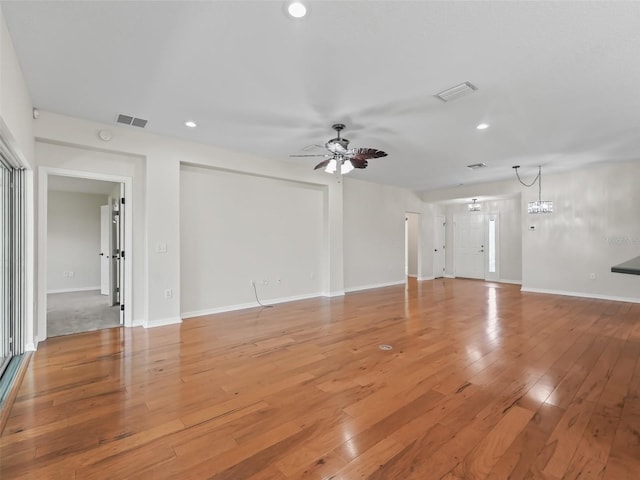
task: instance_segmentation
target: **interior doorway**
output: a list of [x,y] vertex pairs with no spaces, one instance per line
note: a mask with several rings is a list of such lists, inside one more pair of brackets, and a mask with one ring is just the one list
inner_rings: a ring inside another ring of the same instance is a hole
[[444,215],[436,215],[434,218],[434,243],[433,266],[433,278],[442,278],[445,274],[445,269],[446,259],[445,255],[446,235],[445,231],[446,229],[446,219]]
[[49,175],[47,183],[47,225],[46,248],[47,252],[46,273],[46,325],[47,337],[118,327],[124,323],[124,313],[121,300],[123,288],[124,235],[123,216],[124,184],[117,182],[57,175]]
[[420,237],[419,233],[420,229],[421,215],[417,213],[406,212],[405,215],[405,276],[420,278]]

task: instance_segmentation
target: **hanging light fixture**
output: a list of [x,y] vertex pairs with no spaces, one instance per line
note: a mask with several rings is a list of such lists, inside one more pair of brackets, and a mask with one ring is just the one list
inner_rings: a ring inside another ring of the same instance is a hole
[[542,201],[541,198],[541,166],[539,166],[538,174],[530,184],[528,184],[522,181],[519,175],[518,169],[521,166],[514,166],[511,168],[515,169],[516,175],[520,183],[526,187],[532,187],[537,181],[538,183],[539,191],[538,200],[528,203],[528,214],[553,213],[553,202],[548,200]]
[[[351,161],[347,159],[343,159],[341,162],[340,171],[342,175],[346,174],[355,169]],[[335,173],[337,168],[338,161],[334,158],[330,160],[325,169],[325,173]]]
[[472,201],[472,203],[468,204],[468,210],[471,211],[480,211],[481,209],[481,204],[477,203],[477,198],[473,198]]

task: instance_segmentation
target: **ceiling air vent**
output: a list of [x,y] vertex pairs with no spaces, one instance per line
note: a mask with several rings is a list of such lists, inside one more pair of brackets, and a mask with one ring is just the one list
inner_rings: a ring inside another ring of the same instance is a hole
[[466,95],[474,92],[478,88],[470,82],[465,82],[440,92],[435,95],[436,97],[445,102],[448,102],[459,98]]
[[148,120],[143,119],[134,117],[128,115],[118,114],[116,120],[117,123],[143,128],[148,124]]
[[470,164],[472,165],[467,165],[467,167],[473,170],[483,168],[487,166],[484,162],[480,162],[482,163]]

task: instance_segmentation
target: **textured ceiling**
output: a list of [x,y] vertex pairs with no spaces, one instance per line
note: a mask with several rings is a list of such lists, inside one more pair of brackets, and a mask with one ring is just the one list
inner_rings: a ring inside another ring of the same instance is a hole
[[[356,178],[424,190],[510,178],[513,164],[521,164],[523,176],[535,175],[538,163],[547,171],[559,171],[595,162],[639,159],[640,148],[640,2],[344,2],[312,1],[308,17],[298,21],[285,16],[282,2],[260,1],[164,2],[2,2],[2,8],[36,106],[42,109],[112,124],[118,112],[149,119],[149,131],[314,167],[317,159],[289,158],[289,154],[304,153],[303,147],[332,138],[331,123],[346,123],[345,135],[354,147],[371,147],[388,151],[389,157],[371,160],[367,170],[350,173]],[[468,80],[479,87],[475,93],[446,104],[433,97],[434,93]],[[474,172],[465,165],[484,161],[489,167]],[[197,129],[186,129],[185,120],[198,121]],[[474,128],[480,121],[492,125],[482,132]]]

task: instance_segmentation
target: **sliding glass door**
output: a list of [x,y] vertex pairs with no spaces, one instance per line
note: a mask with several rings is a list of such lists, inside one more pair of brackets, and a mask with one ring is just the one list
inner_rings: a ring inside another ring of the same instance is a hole
[[11,169],[0,160],[0,275],[0,375],[2,374],[12,354],[11,335],[11,246],[13,236],[11,231],[12,219]]
[[26,242],[25,238],[26,198],[26,172],[0,136],[0,326],[0,376],[4,371],[12,356],[24,353],[25,342],[26,280]]

